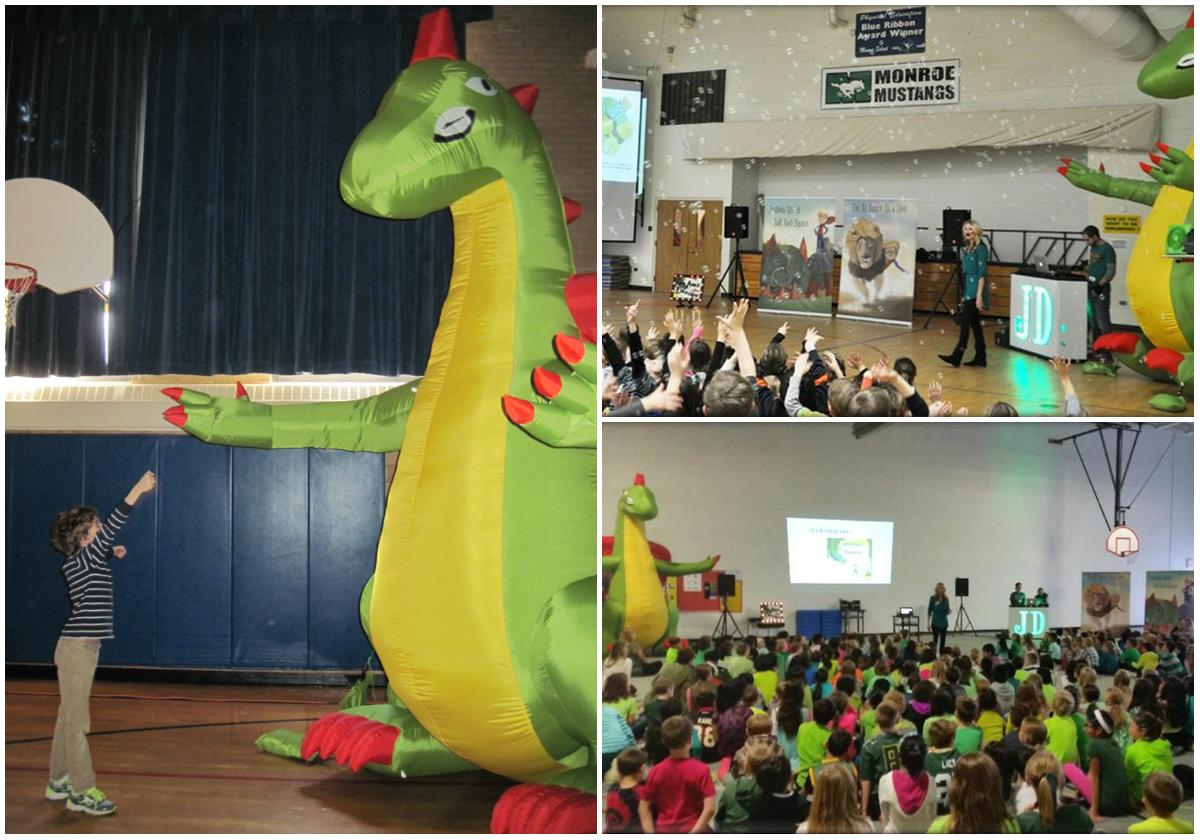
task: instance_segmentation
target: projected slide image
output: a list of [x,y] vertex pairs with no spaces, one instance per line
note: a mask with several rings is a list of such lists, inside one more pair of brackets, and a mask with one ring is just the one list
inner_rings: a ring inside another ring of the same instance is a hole
[[602,100],[602,143],[604,155],[603,180],[634,181],[637,176],[638,139],[636,135],[640,104],[640,96],[633,93],[605,91]]
[[889,584],[891,579],[892,540],[893,522],[787,518],[790,581],[794,583],[839,584]]

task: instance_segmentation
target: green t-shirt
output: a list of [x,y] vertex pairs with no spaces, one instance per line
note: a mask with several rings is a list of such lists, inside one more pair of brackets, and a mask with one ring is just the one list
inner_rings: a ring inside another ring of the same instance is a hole
[[1120,659],[1122,664],[1128,664],[1132,665],[1137,663],[1141,656],[1140,652],[1135,648],[1127,648],[1123,652]]
[[[949,819],[949,815],[937,817],[930,826],[927,833],[950,833]],[[1017,823],[1010,818],[1006,820],[1002,828],[1002,833],[1020,833],[1021,829]]]
[[1056,809],[1051,826],[1044,827],[1039,811],[1026,811],[1016,817],[1021,833],[1060,833],[1077,834],[1092,833],[1093,823],[1086,809],[1078,805],[1064,805]]
[[735,655],[732,655],[721,661],[721,666],[725,668],[733,679],[735,679],[743,674],[754,672],[754,667],[752,661],[748,658]]
[[859,723],[864,734],[864,741],[876,734],[876,710],[867,708],[860,714]]
[[752,830],[749,824],[750,817],[762,797],[762,789],[751,774],[737,778],[730,775],[726,777],[725,784],[718,801],[717,819],[723,832],[742,833]]
[[809,721],[800,726],[796,736],[797,752],[799,762],[797,774],[798,778],[804,778],[810,769],[820,763],[825,758],[826,752],[825,746],[832,732],[829,728],[820,725],[813,721]]
[[977,726],[965,726],[960,723],[955,730],[954,751],[961,755],[977,752],[981,750],[983,733]]
[[636,715],[638,708],[637,699],[633,697],[628,697],[616,702],[606,704],[618,710],[623,718],[627,721],[631,715]]
[[1130,825],[1127,833],[1150,834],[1171,833],[1190,834],[1194,833],[1193,824],[1180,820],[1172,818],[1153,817],[1144,821]]
[[752,679],[762,698],[764,703],[769,704],[773,701],[778,683],[778,675],[776,671],[772,670],[766,671],[755,671]]
[[954,748],[943,751],[932,750],[926,753],[925,768],[933,783],[937,798],[937,811],[939,815],[949,814],[948,797],[949,786],[958,760],[960,756]]
[[1108,271],[1110,264],[1115,271],[1116,257],[1115,251],[1111,244],[1103,241],[1089,249],[1089,264],[1086,272],[1091,280],[1102,280]]
[[1142,798],[1144,778],[1152,772],[1160,771],[1172,775],[1172,756],[1170,744],[1163,739],[1151,740],[1142,739],[1131,743],[1125,752],[1124,762],[1130,790],[1134,802],[1140,802]]
[[1130,812],[1130,804],[1129,788],[1121,748],[1109,738],[1089,739],[1088,746],[1088,761],[1084,769],[1090,771],[1091,758],[1099,762],[1100,775],[1098,805],[1099,813],[1103,816],[1124,816]]
[[1070,717],[1050,717],[1044,721],[1047,737],[1045,747],[1047,751],[1051,753],[1062,763],[1079,764],[1079,755],[1077,747],[1077,732],[1074,720]]

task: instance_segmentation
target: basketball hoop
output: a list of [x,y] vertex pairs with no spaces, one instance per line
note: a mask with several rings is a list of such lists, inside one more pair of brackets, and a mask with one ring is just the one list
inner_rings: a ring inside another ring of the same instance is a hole
[[38,274],[36,269],[30,266],[13,262],[6,262],[5,297],[5,312],[6,328],[12,328],[16,321],[16,308],[21,298],[33,290],[37,283]]

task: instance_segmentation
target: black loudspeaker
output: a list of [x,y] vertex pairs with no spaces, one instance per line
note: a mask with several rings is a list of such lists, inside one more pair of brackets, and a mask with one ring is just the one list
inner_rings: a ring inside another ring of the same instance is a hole
[[736,595],[736,577],[731,574],[719,574],[717,578],[717,593],[718,597],[731,597]]
[[1009,347],[1010,345],[1009,332],[1007,327],[998,329],[994,332],[994,340],[996,345],[1000,347]]
[[943,219],[942,223],[943,233],[943,246],[963,246],[962,228],[965,222],[971,219],[971,210],[943,209]]
[[731,205],[725,207],[724,214],[724,237],[728,239],[743,239],[749,237],[749,208],[745,206]]
[[955,597],[969,597],[969,578],[955,578]]

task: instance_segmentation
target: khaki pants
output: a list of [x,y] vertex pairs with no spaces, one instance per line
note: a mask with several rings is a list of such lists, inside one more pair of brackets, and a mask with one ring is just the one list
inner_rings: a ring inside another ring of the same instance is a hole
[[100,639],[60,637],[56,646],[54,659],[58,674],[60,701],[51,754],[51,777],[56,780],[69,773],[73,790],[84,792],[96,786],[96,780],[85,735],[90,731],[90,694],[100,649]]

